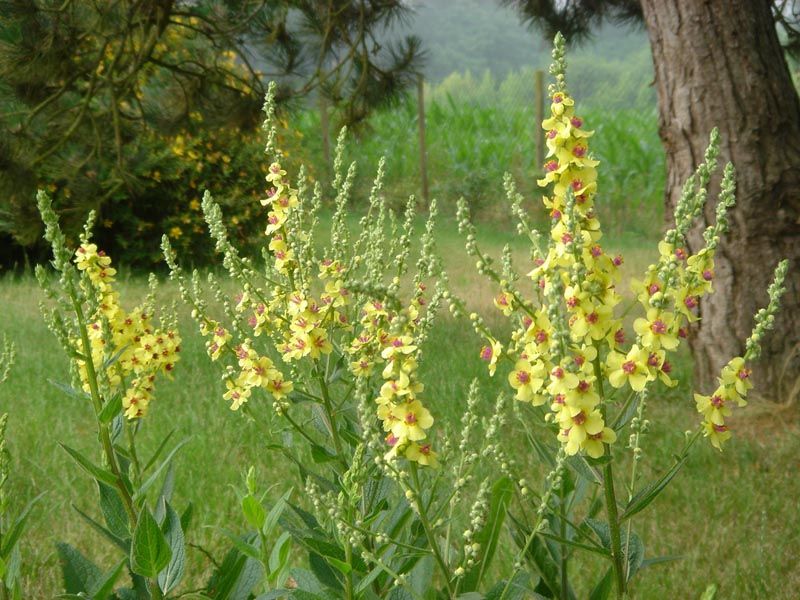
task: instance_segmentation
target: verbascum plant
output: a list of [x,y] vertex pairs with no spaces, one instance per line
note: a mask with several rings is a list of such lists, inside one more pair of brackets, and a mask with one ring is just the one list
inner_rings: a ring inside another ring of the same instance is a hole
[[[376,414],[386,432],[387,452],[423,465],[435,462],[435,453],[427,439],[433,418],[420,397],[423,387],[416,376],[419,338],[425,335],[432,321],[424,316],[427,308],[425,279],[436,274],[438,261],[432,254],[434,205],[412,285],[413,294],[405,305],[397,294],[408,271],[415,202],[410,199],[402,224],[392,222],[380,194],[385,169],[381,163],[370,200],[370,210],[358,225],[360,233],[354,240],[344,213],[354,174],[354,166],[342,175],[342,136],[337,155],[336,199],[329,247],[317,248],[321,188],[308,200],[293,184],[278,160],[270,165],[266,178],[269,188],[261,203],[266,209],[264,277],[248,258],[242,258],[227,238],[220,208],[207,192],[202,203],[210,231],[230,276],[241,287],[232,300],[217,294],[229,323],[224,325],[203,300],[198,279],[191,285],[182,276],[168,238],[162,239],[166,258],[197,321],[211,360],[224,363],[225,397],[234,411],[246,404],[256,389],[266,390],[276,411],[298,432],[304,431],[293,419],[290,396],[320,402],[328,421],[335,453],[341,453],[341,441],[335,424],[337,416],[330,395],[330,385],[349,371],[355,380],[368,379],[379,371],[385,382],[375,400]],[[268,153],[275,151],[272,97],[267,102]],[[387,282],[384,276],[391,268],[392,275]],[[440,295],[435,295],[434,307],[438,305]]]
[[[435,589],[448,598],[485,588],[512,488],[507,467],[478,480],[480,456],[501,459],[499,412],[483,436],[475,410],[481,398],[476,384],[469,391],[460,445],[443,435],[420,374],[425,344],[445,295],[446,282],[434,244],[435,201],[421,232],[415,233],[415,199],[410,197],[400,218],[391,211],[382,193],[386,164],[380,160],[365,215],[356,220],[347,214],[356,166],[344,164],[345,132],[340,135],[335,158],[332,211],[323,212],[324,187],[318,183],[311,190],[302,171],[295,178],[285,170],[275,141],[273,86],[265,102],[266,154],[273,159],[265,180],[263,265],[242,256],[228,238],[221,209],[207,192],[202,207],[212,236],[230,281],[184,273],[166,235],[162,242],[167,264],[205,339],[209,361],[220,365],[224,401],[262,427],[267,446],[277,459],[269,462],[271,468],[299,467],[298,494],[287,488],[278,499],[259,492],[251,469],[242,498],[242,513],[254,532],[237,546],[262,565],[262,590],[271,597],[298,595],[317,598],[431,597]],[[308,553],[304,565],[288,566],[291,544]],[[471,515],[464,535],[462,513]],[[323,237],[321,222],[329,222],[329,234]]]
[[[170,376],[179,358],[180,343],[175,316],[167,314],[159,323],[154,319],[155,278],[151,278],[151,292],[143,303],[130,310],[123,307],[110,258],[90,240],[94,217],[91,213],[76,251],[69,249],[48,195],[40,191],[37,202],[45,225],[45,238],[51,243],[56,281],[51,278],[52,272],[39,264],[35,272],[47,299],[41,306],[48,325],[60,342],[70,360],[73,384],[55,383],[71,399],[88,403],[94,416],[100,462],[66,444],[60,445],[96,485],[102,522],[81,508],[75,509],[87,526],[101,533],[122,556],[117,556],[113,565],[102,568],[69,543],[58,543],[65,592],[71,596],[103,599],[128,597],[162,599],[175,589],[184,575],[186,556],[184,537],[191,509],[179,516],[170,503],[174,474],[166,477],[156,498],[151,491],[169,469],[180,444],[162,458],[169,437],[147,458],[137,446],[137,438],[154,397],[155,382],[159,376]],[[127,584],[121,582],[124,573],[128,574]]]
[[[552,221],[548,237],[531,228],[512,180],[506,179],[506,189],[521,232],[530,238],[532,266],[525,279],[514,273],[508,248],[504,253],[500,270],[479,248],[465,201],[459,204],[459,225],[467,237],[467,253],[477,260],[477,269],[499,286],[493,305],[514,324],[510,340],[493,335],[482,316],[471,314],[474,329],[487,340],[480,353],[493,376],[500,360],[511,361],[508,383],[517,400],[538,408],[533,413],[553,432],[559,458],[555,464],[559,487],[566,465],[589,467],[578,471],[603,486],[608,522],[600,527],[589,518],[582,528],[595,531],[612,565],[604,584],[609,594],[612,580],[621,599],[627,592],[627,582],[641,564],[641,543],[630,530],[630,518],[652,501],[684,463],[689,449],[702,434],[718,449],[731,435],[726,420],[733,406],[743,406],[751,385],[749,363],[757,357],[761,341],[774,320],[787,268],[786,261],[778,265],[769,294],[769,305],[756,315],[756,325],[743,356],[732,359],[720,374],[719,387],[709,395],[695,394],[695,402],[703,423],[690,434],[675,466],[658,481],[637,492],[638,464],[642,456],[641,437],[649,425],[645,417],[647,399],[654,396],[656,382],[674,387],[670,358],[687,336],[689,324],[697,319],[702,297],[714,289],[714,251],[728,227],[727,212],[735,204],[734,166],[726,164],[716,207],[716,222],[704,231],[705,247],[693,255],[686,250],[685,235],[705,205],[709,180],[716,165],[720,137],[714,129],[704,161],[686,184],[675,214],[675,225],[659,244],[659,260],[631,287],[643,314],[633,321],[632,340],[622,321],[633,305],[619,311],[623,301],[618,289],[622,256],[609,254],[602,244],[602,232],[595,208],[599,164],[589,151],[593,132],[586,127],[566,87],[564,39],[558,35],[553,54],[550,117],[542,121],[548,152],[540,185],[548,190],[543,200]],[[540,533],[562,543],[562,563],[552,567],[564,577],[549,586],[553,594],[570,594],[566,562],[568,547],[575,544],[565,509],[574,493],[568,485],[539,506],[546,508],[521,538],[522,556],[530,555]],[[626,437],[633,456],[626,508],[620,513],[613,467],[622,457],[619,439]],[[628,532],[621,532],[622,522],[628,520]],[[453,298],[454,305],[464,307],[460,300]],[[542,563],[535,563],[541,575]]]

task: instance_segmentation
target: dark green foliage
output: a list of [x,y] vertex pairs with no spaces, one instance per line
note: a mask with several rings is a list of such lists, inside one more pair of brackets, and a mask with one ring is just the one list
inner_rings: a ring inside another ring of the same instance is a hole
[[[101,218],[97,241],[124,261],[149,266],[157,259],[158,239],[168,230],[198,262],[209,256],[206,247],[190,240],[198,237],[199,206],[192,209],[205,187],[228,195],[218,199],[224,203],[249,198],[262,187],[261,174],[243,166],[257,164],[258,145],[248,143],[259,122],[267,78],[281,81],[280,101],[298,98],[320,89],[339,106],[346,122],[356,122],[403,91],[418,66],[419,44],[413,37],[380,47],[365,41],[407,13],[399,1],[349,0],[321,8],[319,3],[296,0],[273,2],[251,0],[180,2],[5,0],[0,5],[0,214],[1,264],[44,258],[34,198],[37,187],[49,189],[68,234],[74,234],[90,209],[96,209]],[[236,207],[231,207],[236,233],[250,237],[257,227]]]

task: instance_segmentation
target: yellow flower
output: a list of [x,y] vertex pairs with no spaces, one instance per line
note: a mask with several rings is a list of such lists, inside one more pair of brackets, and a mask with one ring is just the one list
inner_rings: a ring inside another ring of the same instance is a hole
[[726,388],[733,388],[737,396],[736,401],[741,406],[747,403],[744,398],[753,385],[750,379],[752,372],[745,364],[744,358],[737,357],[730,360],[722,370],[720,381]]
[[530,401],[535,407],[544,403],[544,398],[536,393],[541,389],[544,382],[545,369],[542,363],[537,361],[533,364],[527,360],[523,359],[516,362],[514,369],[508,376],[509,383],[516,391],[516,399],[523,401]]
[[321,354],[330,354],[333,349],[326,330],[319,328],[314,328],[308,335],[308,339],[309,355],[314,359],[318,359]]
[[704,437],[708,437],[712,445],[717,449],[722,450],[722,444],[730,438],[731,434],[727,425],[718,425],[707,421],[703,423],[703,431]]
[[405,336],[394,337],[389,340],[387,347],[382,350],[381,355],[385,360],[390,360],[410,354],[416,350],[417,346],[413,345],[413,338],[407,335]]
[[570,96],[563,92],[556,92],[551,99],[551,111],[553,115],[559,116],[570,110],[574,105],[574,101]]
[[425,430],[432,426],[434,420],[429,411],[423,406],[419,400],[414,400],[410,402],[398,404],[393,407],[391,413],[394,418],[392,426],[392,433],[400,440],[405,440],[416,441],[425,439],[426,435]]
[[724,417],[731,415],[731,408],[725,404],[730,399],[725,392],[725,388],[719,388],[710,396],[706,396],[698,394],[694,394],[694,398],[696,403],[697,411],[703,415],[706,421],[716,425],[724,425]]
[[648,310],[646,318],[637,318],[634,322],[634,329],[641,338],[642,344],[644,348],[656,350],[662,347],[668,350],[674,350],[679,344],[678,338],[672,330],[675,323],[675,319],[673,314],[656,308],[652,308]]
[[613,387],[620,388],[627,382],[633,390],[638,392],[643,390],[647,382],[651,380],[652,376],[647,366],[648,354],[644,349],[640,349],[637,345],[633,345],[626,356],[616,351],[609,353],[606,362],[608,370],[608,379]]
[[485,346],[481,349],[480,358],[488,363],[488,367],[490,376],[494,375],[496,371],[496,367],[498,359],[502,353],[502,345],[499,341],[488,338],[489,346]]
[[436,467],[438,464],[436,452],[433,451],[430,444],[418,444],[414,442],[409,443],[405,451],[405,457],[409,460],[427,466]]
[[223,394],[223,398],[231,402],[230,410],[236,410],[249,399],[251,392],[249,387],[242,386],[238,380],[234,381],[229,379],[226,382],[227,391]]
[[583,411],[588,413],[594,409],[600,401],[600,397],[596,390],[594,385],[595,377],[591,376],[589,377],[581,378],[575,387],[564,392],[564,405],[574,414]]
[[494,305],[497,309],[502,311],[505,316],[510,316],[514,309],[513,300],[512,296],[506,292],[502,292],[494,298]]
[[267,383],[266,388],[276,400],[280,400],[284,398],[293,391],[293,382],[284,380],[283,375],[277,371],[272,371],[272,377]]
[[600,433],[588,434],[586,439],[583,443],[583,449],[585,450],[586,454],[593,458],[599,458],[605,454],[604,444],[611,444],[615,442],[617,438],[617,436],[613,429],[605,426]]
[[366,358],[361,358],[361,359],[354,361],[350,363],[350,369],[353,374],[358,377],[369,377],[372,373],[374,369],[374,363]]
[[552,395],[560,394],[564,394],[573,389],[579,384],[579,379],[577,375],[560,366],[555,366],[550,373],[550,382],[547,388],[548,392]]
[[611,318],[613,314],[611,307],[603,304],[586,303],[570,319],[570,327],[573,340],[579,342],[585,340],[600,340],[606,337],[612,322]]
[[559,422],[561,429],[559,436],[559,440],[566,443],[565,450],[568,455],[576,455],[590,436],[602,435],[605,428],[604,422],[601,413],[595,410],[589,413],[583,411],[571,416],[562,412],[563,417]]

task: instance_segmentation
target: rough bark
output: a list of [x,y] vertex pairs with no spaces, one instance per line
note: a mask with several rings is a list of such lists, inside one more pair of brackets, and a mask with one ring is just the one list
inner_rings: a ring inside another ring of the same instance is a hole
[[[660,134],[667,153],[666,208],[669,216],[679,197],[682,184],[701,160],[712,126],[721,129],[721,162],[731,161],[737,169],[737,205],[731,215],[731,229],[716,253],[715,293],[701,303],[701,321],[689,338],[694,355],[696,388],[706,393],[712,391],[721,367],[733,356],[741,355],[745,338],[750,334],[755,310],[767,303],[766,290],[777,262],[784,257],[790,260],[786,295],[773,333],[765,343],[762,359],[754,368],[755,392],[775,400],[792,402],[800,389],[800,105],[776,32],[768,0],[641,0],[653,55],[660,112]],[[702,247],[702,230],[712,219],[715,196],[711,194],[704,221],[692,230],[688,244],[693,252]]]

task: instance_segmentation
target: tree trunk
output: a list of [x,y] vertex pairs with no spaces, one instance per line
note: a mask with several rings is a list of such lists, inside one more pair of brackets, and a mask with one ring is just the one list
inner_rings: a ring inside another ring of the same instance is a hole
[[[742,354],[757,309],[767,303],[766,290],[777,262],[783,257],[790,260],[786,294],[774,330],[764,342],[762,360],[754,366],[755,393],[777,401],[792,401],[800,390],[800,104],[776,33],[769,0],[641,0],[653,55],[660,112],[660,133],[667,155],[666,209],[671,216],[685,181],[702,159],[712,126],[720,129],[722,162],[731,161],[737,169],[737,205],[731,213],[731,229],[717,250],[714,293],[702,302],[700,324],[691,332],[690,343],[695,359],[695,388],[704,393],[713,392],[720,369],[730,358]],[[691,231],[688,242],[692,253],[702,247],[702,231],[713,218],[716,194],[712,194],[702,222]]]

